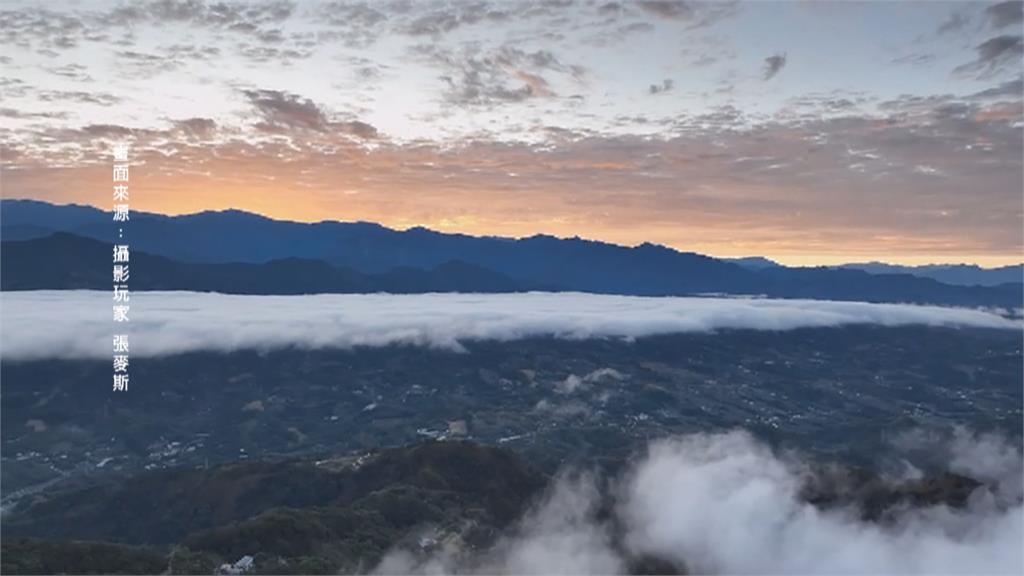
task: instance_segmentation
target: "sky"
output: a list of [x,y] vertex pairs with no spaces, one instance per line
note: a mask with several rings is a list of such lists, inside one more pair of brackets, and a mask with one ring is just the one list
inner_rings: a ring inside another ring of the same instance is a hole
[[1022,3],[882,2],[487,1],[265,2],[146,0],[135,2],[0,2],[0,182],[3,196],[111,207],[111,144],[132,142],[131,209],[176,214],[235,208],[293,221],[366,220],[398,228],[424,226],[446,232],[522,237],[539,233],[582,237],[632,245],[647,241],[717,256],[763,255],[793,265],[875,260],[912,264],[961,261],[989,266],[1021,262],[1024,239]]

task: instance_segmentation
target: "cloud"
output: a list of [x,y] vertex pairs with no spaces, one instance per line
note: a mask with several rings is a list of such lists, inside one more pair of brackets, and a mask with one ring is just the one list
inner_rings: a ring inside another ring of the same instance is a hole
[[785,66],[787,62],[787,55],[784,53],[779,53],[768,57],[764,59],[763,79],[768,80],[776,76]]
[[[870,573],[875,574],[994,573],[1019,572],[1021,568],[1022,509],[1019,502],[1005,511],[991,506],[982,493],[973,499],[964,513],[955,513],[942,506],[902,512],[891,524],[871,524],[844,510],[821,511],[800,499],[801,467],[781,457],[743,432],[710,436],[699,435],[655,443],[628,483],[623,515],[627,518],[630,546],[634,551],[655,554],[684,563],[693,573]],[[1018,477],[1022,470],[1019,454],[1016,461]]]
[[286,20],[292,15],[295,7],[294,3],[286,0],[274,0],[259,2],[235,2],[231,1],[213,2],[205,2],[201,0],[153,0],[149,2],[134,3],[116,8],[105,16],[106,20],[120,25],[146,22],[155,23],[180,22],[232,31],[250,33],[260,33],[263,26],[276,24]]
[[1021,35],[1002,35],[990,39],[976,46],[977,57],[974,61],[961,65],[954,69],[954,73],[961,74],[973,74],[981,78],[985,78],[1006,68],[1016,67],[1019,71],[1021,57],[1024,56],[1024,42]]
[[108,93],[77,91],[68,91],[57,90],[53,91],[43,91],[39,92],[38,97],[40,100],[50,102],[72,102],[80,104],[94,104],[104,106],[112,106],[121,102],[122,98]]
[[47,70],[53,74],[81,82],[92,82],[93,80],[91,76],[87,73],[87,69],[85,66],[78,64],[68,64],[66,65],[57,67],[47,68]]
[[285,65],[294,60],[306,59],[313,55],[311,51],[292,48],[280,48],[273,46],[255,45],[243,43],[238,46],[238,53],[242,56],[254,62],[265,63],[274,61]]
[[614,381],[619,381],[623,380],[627,377],[615,369],[609,368],[601,368],[585,375],[582,377],[571,374],[561,381],[554,384],[554,392],[565,395],[587,390],[593,384],[599,384]]
[[[866,521],[853,507],[817,508],[801,497],[801,489],[815,477],[813,464],[794,453],[779,454],[744,431],[715,434],[696,434],[653,441],[644,455],[608,484],[591,474],[561,472],[547,495],[493,547],[480,553],[450,545],[439,554],[423,555],[397,549],[387,554],[375,573],[442,574],[465,573],[514,574],[616,574],[656,558],[659,572],[710,574],[754,573],[761,574],[851,574],[1020,573],[1023,563],[1020,542],[1023,536],[1021,500],[997,503],[991,486],[975,489],[963,510],[953,510],[943,505],[895,508],[885,522]],[[970,472],[997,466],[1019,488],[1023,470],[1020,447],[999,438],[961,434],[962,441],[950,447],[951,458],[968,458]],[[611,486],[604,495],[601,486]]]
[[459,51],[442,48],[434,44],[421,44],[411,49],[415,56],[422,58],[442,71],[441,79],[447,86],[445,97],[446,103],[456,106],[490,105],[519,102],[536,97],[550,97],[555,95],[545,74],[556,74],[566,76],[571,81],[577,82],[586,73],[582,67],[562,63],[552,52],[545,50],[527,52],[506,44],[495,50],[482,52],[475,47]]
[[683,0],[640,0],[637,4],[641,8],[646,11],[664,18],[677,19],[692,19],[695,13],[695,10],[691,2]]
[[25,120],[32,119],[55,119],[64,118],[69,114],[66,112],[27,112],[9,108],[0,108],[0,116],[8,118]]
[[1018,77],[1017,79],[1004,82],[991,88],[972,94],[969,98],[976,99],[990,99],[1007,97],[1019,99],[1024,95],[1024,79]]
[[0,10],[0,43],[28,48],[38,47],[40,52],[76,48],[88,29],[88,24],[76,15],[36,8],[24,10]]
[[208,61],[217,58],[221,56],[221,51],[219,47],[208,45],[172,44],[173,45],[163,46],[160,50],[166,54],[170,59],[179,60]]
[[379,134],[375,127],[365,122],[355,120],[349,121],[335,122],[331,124],[332,128],[341,132],[355,136],[362,139],[375,139]]
[[933,54],[919,53],[914,53],[895,58],[890,61],[894,64],[924,65],[933,62],[937,57]]
[[425,557],[399,549],[389,552],[373,571],[377,574],[444,574],[467,573],[492,574],[623,574],[625,566],[620,554],[612,547],[612,535],[608,526],[596,520],[601,497],[593,475],[565,472],[553,482],[549,493],[489,550],[476,554],[449,543],[437,553]]
[[687,0],[641,0],[635,3],[642,11],[661,19],[686,22],[689,28],[698,28],[708,26],[715,23],[736,13],[739,5],[735,2],[726,1],[716,2],[694,2]]
[[[1020,330],[1021,323],[979,310],[909,305],[822,301],[722,298],[649,298],[571,293],[383,295],[246,296],[181,292],[139,292],[132,295],[132,356],[153,356],[198,351],[230,351],[242,349],[315,348],[341,348],[402,344],[461,351],[463,341],[484,339],[507,340],[541,336],[575,339],[598,338],[631,338],[681,332],[705,332],[723,329],[784,330],[806,327],[834,327],[854,324],[956,326]],[[109,293],[89,291],[42,291],[34,292],[4,292],[0,298],[5,313],[0,355],[4,360],[53,357],[109,358],[111,326]]]
[[993,29],[1000,29],[1009,26],[1018,26],[1024,19],[1024,3],[1019,0],[1010,0],[1003,2],[988,6],[985,10],[986,17]]
[[310,99],[286,92],[274,90],[244,90],[243,92],[263,120],[255,125],[261,131],[277,134],[312,132],[321,133],[332,133],[357,137],[361,139],[377,138],[378,133],[375,127],[362,121],[332,121],[324,110]]
[[958,32],[964,29],[969,24],[970,20],[968,15],[960,11],[955,11],[940,25],[937,31],[939,35],[950,33]]
[[659,84],[651,84],[648,90],[649,94],[654,95],[665,92],[671,91],[674,87],[674,83],[672,79],[665,79]]
[[324,112],[312,100],[282,91],[272,90],[246,90],[244,93],[263,120],[258,126],[262,130],[273,132],[295,129],[322,132],[327,130],[329,122]]
[[215,136],[217,132],[217,124],[213,119],[196,117],[175,122],[175,127],[179,134],[188,139],[207,140]]
[[914,454],[918,460],[926,456],[930,466],[940,465],[948,468],[951,472],[967,476],[991,485],[994,491],[993,496],[1003,504],[1012,505],[1024,498],[1024,484],[1021,477],[1021,461],[1020,448],[1006,442],[1004,438],[994,433],[979,433],[963,427],[956,427],[949,431],[915,429],[903,431],[891,439],[890,444],[903,454]]
[[332,1],[321,6],[318,15],[331,25],[345,27],[351,27],[364,30],[371,29],[387,21],[388,17],[385,13],[365,3],[357,3],[337,1]]
[[414,36],[421,35],[441,35],[452,31],[462,26],[472,25],[482,22],[499,22],[509,19],[510,15],[507,11],[493,7],[481,2],[455,4],[423,14],[415,18],[405,29],[406,33]]

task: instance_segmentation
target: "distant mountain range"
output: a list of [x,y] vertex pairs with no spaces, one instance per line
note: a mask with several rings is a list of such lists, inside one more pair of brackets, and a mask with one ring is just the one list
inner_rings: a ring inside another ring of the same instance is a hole
[[1019,283],[1024,281],[1024,265],[1015,265],[986,269],[975,265],[957,264],[948,264],[913,266],[904,266],[875,262],[846,264],[842,267],[861,270],[874,274],[911,274],[916,276],[930,278],[947,284],[960,285],[971,285],[994,286],[1007,283]]
[[[333,266],[323,261],[294,258],[279,259],[264,263],[186,263],[138,251],[131,251],[129,286],[138,290],[187,290],[242,294],[356,293],[375,292],[408,293],[443,292],[514,292],[522,289],[516,282],[505,276],[464,262],[451,261],[428,270],[400,267],[381,274],[365,274],[348,268]],[[0,242],[0,290],[64,289],[111,289],[111,244],[63,232],[58,232],[46,237],[20,241]]]
[[[1008,283],[1018,283],[1024,281],[1024,264],[1012,265],[993,268],[983,268],[976,265],[960,264],[938,264],[914,266],[904,266],[872,261],[860,263],[848,263],[830,268],[860,270],[873,274],[908,274],[920,277],[933,279],[946,284],[968,286],[995,286]],[[761,269],[783,267],[783,265],[763,257],[747,257],[743,258],[728,258],[724,260],[752,269]]]
[[[402,232],[371,223],[322,222],[310,224],[275,220],[238,210],[175,216],[132,212],[129,230],[134,259],[131,285],[136,289],[184,289],[266,294],[378,291],[390,292],[560,290],[647,296],[714,293],[767,295],[773,297],[925,303],[972,306],[1021,306],[1022,288],[1020,281],[992,286],[957,286],[909,274],[876,274],[849,268],[786,268],[761,258],[731,262],[647,243],[633,248],[576,238],[561,239],[543,234],[521,239],[445,234],[417,227]],[[0,201],[0,238],[3,242],[2,289],[109,287],[110,244],[117,235],[110,214],[97,208],[22,200]]]

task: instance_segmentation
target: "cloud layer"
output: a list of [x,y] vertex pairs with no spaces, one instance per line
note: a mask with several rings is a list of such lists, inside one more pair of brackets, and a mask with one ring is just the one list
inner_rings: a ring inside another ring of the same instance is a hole
[[[463,341],[485,339],[509,340],[541,336],[568,338],[634,338],[660,334],[728,329],[783,330],[805,327],[829,327],[856,324],[953,326],[1020,330],[1020,322],[979,310],[910,305],[820,301],[725,298],[650,298],[569,293],[388,295],[382,294],[287,296],[246,296],[182,292],[145,292],[132,294],[130,322],[122,325],[131,336],[132,356],[153,356],[198,351],[226,351],[291,347],[320,348],[402,344],[461,350]],[[47,358],[110,358],[112,335],[118,327],[112,320],[110,293],[95,291],[33,291],[0,294],[3,316],[0,356],[5,360]]]
[[[451,545],[427,557],[399,549],[385,556],[378,573],[603,574],[623,573],[632,558],[658,558],[697,574],[755,573],[760,574],[860,574],[1021,573],[1022,510],[1019,497],[1006,501],[1003,494],[984,487],[974,490],[965,509],[955,511],[943,505],[899,510],[890,523],[865,522],[853,509],[819,510],[798,496],[808,465],[793,455],[781,456],[743,431],[712,435],[699,434],[654,442],[646,455],[614,483],[616,526],[597,513],[600,502],[599,485],[591,475],[563,475],[547,497],[489,552],[471,554]],[[997,466],[1019,496],[1022,470],[1020,449],[992,436],[976,436],[960,429],[949,453],[955,461],[976,463],[980,469],[959,467],[957,471],[980,478]],[[992,458],[991,446],[999,446]]]

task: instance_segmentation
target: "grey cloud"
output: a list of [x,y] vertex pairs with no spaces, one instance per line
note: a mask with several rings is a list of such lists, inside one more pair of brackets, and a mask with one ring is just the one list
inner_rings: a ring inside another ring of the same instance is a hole
[[69,114],[65,112],[28,112],[6,107],[0,109],[0,117],[3,117],[22,120],[37,119],[65,119]]
[[366,81],[374,80],[384,75],[386,71],[393,69],[392,67],[386,64],[382,64],[374,60],[359,56],[349,56],[344,59],[347,68],[351,69],[358,79]]
[[435,10],[414,19],[405,29],[406,33],[413,35],[438,35],[450,32],[460,27],[485,22],[499,22],[510,18],[510,14],[504,10],[495,8],[483,2],[470,2],[451,5],[439,10]]
[[378,135],[376,128],[364,122],[353,120],[333,121],[321,107],[311,100],[292,93],[274,90],[243,90],[244,94],[256,110],[261,119],[255,126],[262,131],[277,134],[286,134],[292,132],[310,132],[348,136],[364,139],[375,139]]
[[78,91],[43,91],[38,94],[39,99],[49,102],[71,102],[93,104],[105,106],[112,106],[122,101],[122,98],[112,94],[106,93]]
[[985,10],[986,17],[993,29],[1000,29],[1009,26],[1019,26],[1024,19],[1024,3],[1019,0],[1009,0],[1001,3],[988,6]]
[[29,48],[35,47],[50,51],[76,47],[87,30],[87,25],[79,16],[45,9],[32,8],[24,10],[8,10],[0,11],[0,43]]
[[[517,87],[508,87],[504,75],[495,77],[480,69],[476,62],[470,60],[459,77],[442,76],[442,80],[448,84],[449,90],[447,98],[450,103],[457,105],[463,105],[492,104],[496,102],[519,102],[538,95],[530,84],[523,83]],[[540,77],[534,76],[534,80],[544,80]]]
[[693,2],[685,0],[641,0],[635,3],[642,11],[659,18],[676,21],[685,22],[688,28],[699,28],[708,26],[735,14],[738,9],[738,4],[732,1],[710,2]]
[[67,65],[57,67],[47,68],[50,73],[67,78],[82,82],[90,82],[94,79],[87,72],[88,69],[84,66],[79,64],[65,64]]
[[1016,79],[1004,82],[994,87],[972,94],[969,98],[978,99],[990,99],[1007,97],[1020,99],[1024,94],[1024,82],[1021,77]]
[[518,102],[537,97],[547,97],[555,95],[543,73],[550,72],[565,74],[577,80],[586,73],[582,67],[564,64],[551,52],[543,50],[529,52],[510,46],[503,46],[488,54],[478,54],[475,50],[458,53],[431,45],[420,45],[413,50],[444,71],[441,78],[448,86],[446,98],[451,105],[491,105],[501,103]]
[[699,56],[689,64],[694,67],[699,67],[708,66],[716,63],[719,59],[717,56],[709,54],[704,54]]
[[812,118],[822,114],[835,113],[847,113],[869,102],[868,98],[862,95],[838,92],[825,94],[811,93],[789,100],[791,106],[804,110]]
[[968,15],[961,11],[957,10],[950,14],[950,15],[939,27],[937,31],[939,35],[958,32],[962,30],[970,23],[970,19]]
[[297,95],[275,90],[247,90],[243,92],[263,120],[256,126],[262,130],[273,132],[284,132],[295,129],[322,132],[326,131],[330,122],[322,110],[313,101]]
[[190,60],[207,61],[218,57],[222,54],[219,47],[207,45],[207,46],[187,44],[175,44],[162,47],[161,51],[169,57],[175,60]]
[[976,46],[977,58],[973,61],[954,68],[954,73],[963,74],[974,74],[981,78],[987,77],[1004,69],[1013,67],[1020,68],[1020,60],[1024,53],[1024,43],[1021,35],[1002,35],[990,39]]
[[370,4],[363,2],[352,2],[336,1],[325,4],[317,13],[326,23],[339,31],[335,34],[318,34],[320,40],[337,40],[350,47],[365,47],[373,44],[384,31],[389,22],[389,15],[383,11],[388,7],[392,8],[391,13],[406,11],[400,7],[397,11],[394,4],[388,5],[380,3]]
[[264,43],[277,44],[284,42],[285,38],[283,32],[279,29],[270,29],[268,30],[264,30],[258,31],[255,35],[256,40]]
[[935,54],[913,53],[898,57],[890,61],[895,64],[921,65],[933,62],[936,58]]
[[108,124],[93,124],[82,127],[81,132],[88,137],[95,138],[118,138],[129,137],[138,131],[132,129],[128,127]]
[[347,121],[332,123],[332,128],[345,133],[350,134],[363,139],[370,139],[377,138],[379,134],[375,127],[362,121]]
[[[416,36],[440,37],[463,27],[505,21],[512,16],[506,8],[512,4],[476,1],[447,3],[431,2],[361,2],[335,1],[322,6],[318,11],[326,23],[338,31],[338,36],[321,36],[321,39],[335,39],[353,47],[364,47],[376,42],[379,37],[387,32]],[[524,2],[515,6],[516,17],[521,18],[531,18],[545,14],[559,6],[543,6]]]
[[182,66],[184,62],[159,54],[128,50],[115,52],[121,64],[118,71],[121,75],[129,77],[142,77],[147,78],[154,77]]
[[121,24],[182,22],[241,32],[260,33],[263,26],[276,24],[288,19],[294,11],[294,2],[282,0],[274,0],[259,2],[233,2],[229,1],[207,2],[200,0],[155,0],[115,8],[105,18],[110,21]]
[[784,53],[780,53],[768,57],[764,59],[763,74],[763,79],[768,80],[776,76],[785,66],[787,62],[787,55]]
[[543,134],[545,138],[551,141],[563,143],[577,141],[587,137],[596,135],[593,131],[582,129],[569,129],[557,126],[543,126],[534,130]]
[[624,9],[622,5],[618,2],[608,2],[598,7],[598,13],[604,15],[608,15],[617,16],[623,13]]
[[183,136],[187,138],[204,140],[209,139],[215,135],[217,130],[217,123],[211,119],[197,117],[174,122],[174,128]]
[[672,79],[665,79],[659,84],[651,84],[648,89],[649,94],[654,95],[665,92],[671,91],[674,87],[674,83]]
[[536,71],[548,71],[566,73],[578,79],[585,74],[585,69],[577,65],[565,64],[551,52],[547,50],[540,50],[529,52],[510,46],[506,45],[499,48],[494,58],[494,62],[500,66],[532,69]]
[[696,12],[693,6],[693,3],[685,0],[641,0],[636,3],[641,9],[661,17],[675,19],[682,19],[686,20],[694,18]]
[[616,32],[622,37],[634,33],[640,33],[654,31],[654,26],[647,22],[634,22],[632,23],[626,24],[617,29]]
[[[131,297],[145,313],[145,322],[133,325],[136,346],[131,353],[141,357],[197,351],[226,351],[244,349],[272,349],[295,346],[305,348],[342,348],[404,344],[459,350],[464,340],[510,340],[538,336],[569,338],[630,338],[669,333],[704,332],[722,329],[787,330],[805,327],[832,327],[852,324],[962,326],[1020,330],[1022,324],[985,311],[927,306],[849,302],[724,298],[646,298],[573,293],[377,295],[247,296],[178,292],[138,292]],[[5,313],[0,355],[5,360],[54,356],[102,358],[109,356],[110,310],[101,306],[110,295],[99,291],[42,291],[0,293]]]
[[253,45],[246,43],[241,43],[237,48],[238,53],[245,58],[258,63],[276,62],[285,65],[294,60],[299,60],[308,58],[313,55],[311,51],[291,48],[279,48],[271,46]]
[[319,13],[329,24],[346,26],[353,25],[364,27],[372,27],[387,20],[385,13],[366,3],[340,2],[329,2],[322,7]]
[[165,58],[159,55],[134,51],[120,51],[115,54],[120,58],[131,61],[147,64],[165,63]]
[[0,95],[6,98],[17,97],[22,97],[28,94],[31,90],[27,83],[19,79],[13,78],[0,78]]

